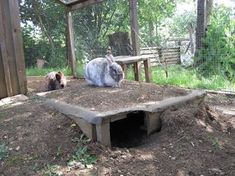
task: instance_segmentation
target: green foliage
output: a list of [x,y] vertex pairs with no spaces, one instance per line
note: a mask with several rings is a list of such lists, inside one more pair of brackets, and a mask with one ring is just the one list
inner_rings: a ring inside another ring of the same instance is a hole
[[139,0],[138,3],[138,20],[140,28],[140,34],[144,41],[150,46],[154,46],[159,45],[162,41],[163,40],[161,35],[159,35],[159,29],[163,22],[163,20],[172,15],[176,6],[176,1],[160,0]]
[[95,164],[97,160],[97,157],[94,155],[90,154],[90,152],[87,147],[88,146],[84,146],[79,148],[78,149],[72,157],[71,161],[78,161],[80,162],[86,166],[88,165]]
[[72,157],[69,163],[72,163],[74,161],[78,161],[82,163],[82,164],[86,166],[89,165],[95,164],[97,160],[97,157],[93,154],[90,153],[92,152],[88,149],[87,145],[90,140],[91,139],[89,139],[83,134],[78,138],[76,138],[72,140],[73,142],[77,143],[77,149],[75,153]]
[[65,12],[63,6],[59,5],[56,1],[46,0],[25,0],[20,2],[20,11],[22,28],[23,34],[23,38],[25,54],[26,66],[31,67],[35,65],[38,58],[42,59],[42,58],[48,61],[49,65],[54,67],[65,66],[67,65],[65,58],[66,58],[65,37],[66,30],[65,29],[66,24],[65,23]]
[[[65,46],[66,42],[66,32],[65,11],[64,6],[61,5],[54,0],[25,0],[20,2],[21,25],[22,23],[26,65],[27,67],[31,67],[35,65],[36,59],[41,58],[45,59],[49,63],[48,67],[57,67],[66,66],[67,62],[65,61],[66,55],[66,50]],[[129,3],[125,0],[108,0],[101,3],[81,9],[77,10],[73,12],[74,30],[75,44],[77,60],[84,62],[91,59],[95,56],[104,55],[105,52],[108,45],[108,35],[118,32],[130,32]],[[141,36],[146,41],[153,43],[161,38],[153,31],[161,21],[163,19],[171,15],[175,6],[175,1],[163,0],[140,0],[138,2],[139,22],[141,30]]]
[[0,144],[0,161],[4,159],[7,155],[8,154],[8,150],[5,144]]
[[235,24],[235,19],[232,18],[232,10],[224,7],[215,8],[212,12],[212,15],[210,20],[210,24],[207,31],[206,37],[204,38],[204,42],[205,48],[200,50],[196,59],[195,58],[198,68],[198,73],[204,76],[208,77],[217,75],[221,75],[230,80],[235,81]]
[[185,11],[185,12],[179,15],[173,16],[173,17],[169,23],[170,27],[169,28],[170,35],[174,36],[175,37],[186,37],[184,36],[188,35],[190,26],[190,24],[192,28],[195,28],[196,26],[196,13],[194,12],[189,11]]
[[48,176],[58,176],[62,174],[58,174],[58,172],[60,168],[59,166],[55,165],[45,165],[45,166],[43,170],[43,175]]

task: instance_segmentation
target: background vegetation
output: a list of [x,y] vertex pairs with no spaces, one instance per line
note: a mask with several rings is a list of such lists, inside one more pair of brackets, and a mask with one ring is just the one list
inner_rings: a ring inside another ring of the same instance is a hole
[[[66,34],[65,8],[60,4],[56,3],[56,0],[25,0],[20,3],[21,22],[23,34],[25,55],[27,71],[27,75],[45,75],[49,70],[62,69],[68,76],[71,72],[68,65],[66,51]],[[198,57],[195,59],[197,64],[190,68],[180,68],[177,66],[169,70],[170,75],[175,75],[170,72],[178,70],[178,78],[183,79],[171,78],[167,78],[156,76],[155,82],[160,83],[162,78],[164,79],[162,83],[171,85],[170,81],[185,84],[187,79],[190,86],[190,80],[212,80],[217,82],[221,87],[221,80],[224,80],[223,88],[228,87],[227,80],[234,89],[235,75],[235,21],[232,9],[226,8],[219,6],[214,6],[212,12],[210,23],[207,30],[207,34],[204,40],[205,48],[199,52]],[[88,60],[92,59],[93,52],[99,50],[101,54],[106,50],[108,43],[108,35],[118,31],[130,33],[129,7],[126,0],[107,0],[95,6],[91,6],[73,12],[76,55],[78,63],[78,69],[81,76],[83,73],[83,66]],[[184,37],[188,38],[189,26],[195,29],[196,25],[196,10],[188,10],[178,13],[182,3],[193,3],[189,0],[138,0],[138,19],[140,31],[141,42],[141,46],[166,46],[170,38]],[[43,58],[48,62],[47,68],[43,70],[35,69],[36,59]],[[210,88],[211,81],[196,84],[202,87],[207,83]],[[154,68],[155,72],[160,74],[162,68]],[[190,76],[185,80],[186,73],[193,74],[193,78]]]

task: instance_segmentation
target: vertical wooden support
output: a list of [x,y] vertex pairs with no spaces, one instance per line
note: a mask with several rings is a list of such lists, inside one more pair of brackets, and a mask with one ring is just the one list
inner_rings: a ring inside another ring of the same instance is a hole
[[145,124],[147,128],[147,135],[148,135],[155,131],[159,131],[161,128],[161,122],[160,113],[158,112],[153,112],[155,113],[150,112],[146,112],[145,120]]
[[201,48],[203,48],[203,44],[202,40],[205,35],[206,23],[206,0],[198,0],[197,3],[197,19],[196,36],[196,53],[198,53],[198,50]]
[[150,83],[152,80],[151,74],[152,76],[151,71],[151,66],[150,59],[146,59],[145,61],[144,59],[144,66],[145,74],[146,82]]
[[72,116],[68,116],[71,118],[77,123],[79,127],[85,135],[93,141],[96,141],[97,140],[96,135],[96,130],[95,125],[92,124],[81,118]]
[[122,69],[124,73],[125,79],[127,76],[127,69],[128,71],[127,66],[126,64],[121,64]]
[[96,127],[97,141],[98,141],[102,144],[106,146],[111,147],[111,143],[110,130],[110,123],[108,122],[98,125],[96,125]]
[[67,42],[68,40],[67,47],[68,47],[67,52],[68,52],[67,56],[69,57],[68,59],[70,62],[72,70],[72,74],[74,78],[77,78],[76,60],[75,52],[74,41],[74,33],[73,26],[72,13],[71,11],[67,9],[66,13],[67,19],[67,30],[68,34],[67,35],[68,39]]
[[191,50],[190,50],[192,55],[193,53],[194,55],[195,50],[194,52],[194,46],[193,37],[193,33],[194,29],[193,28],[192,23],[190,23],[189,32],[189,36],[190,40]]
[[0,69],[0,91],[0,98],[1,98],[18,94],[25,94],[27,91],[27,86],[25,70],[25,65],[22,39],[20,26],[19,9],[18,0],[12,0],[10,1],[6,0],[1,0],[0,3]]
[[141,62],[137,62],[133,63],[134,72],[134,76],[136,81],[141,81],[141,69],[140,71],[141,67]]
[[139,35],[138,19],[137,14],[137,0],[129,0],[130,10],[130,16],[131,20],[130,18],[131,24],[131,38],[133,51],[133,55],[140,55],[140,47],[138,35]]

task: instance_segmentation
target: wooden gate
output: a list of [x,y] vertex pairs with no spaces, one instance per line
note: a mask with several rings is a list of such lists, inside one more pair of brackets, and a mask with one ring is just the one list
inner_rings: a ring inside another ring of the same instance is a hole
[[0,3],[0,99],[8,96],[12,96],[18,94],[25,94],[27,91],[27,87],[25,69],[25,65],[22,40],[20,25],[19,10],[18,0],[1,0]]

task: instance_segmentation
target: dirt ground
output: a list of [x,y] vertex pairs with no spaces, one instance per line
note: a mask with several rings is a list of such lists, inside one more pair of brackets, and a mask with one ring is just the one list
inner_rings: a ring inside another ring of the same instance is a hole
[[[9,105],[0,106],[0,144],[6,145],[8,149],[8,155],[0,161],[0,176],[35,175],[64,175],[68,176],[83,175],[105,175],[124,176],[128,175],[165,176],[215,176],[220,175],[235,176],[235,96],[220,94],[208,94],[205,99],[205,103],[197,107],[190,104],[180,109],[170,109],[162,114],[162,126],[161,131],[148,136],[137,134],[129,135],[127,131],[120,129],[119,136],[125,138],[131,135],[122,146],[115,146],[110,149],[102,146],[98,143],[86,142],[78,126],[76,126],[72,120],[48,107],[43,106],[43,99],[35,96],[34,92],[39,92],[44,90],[43,84],[40,78],[28,78],[29,95],[29,99],[25,101]],[[88,145],[89,153],[97,157],[97,161],[95,164],[86,166],[79,164],[72,166],[68,164],[78,149],[84,147],[84,145]],[[181,89],[166,86],[159,90],[159,95],[163,94],[164,90],[171,89],[175,96],[186,93]],[[68,84],[68,88],[66,92],[70,93],[74,91],[69,88],[78,81],[72,79]],[[152,92],[157,90],[144,88],[142,94],[146,91]],[[128,125],[127,129],[131,129]]]

